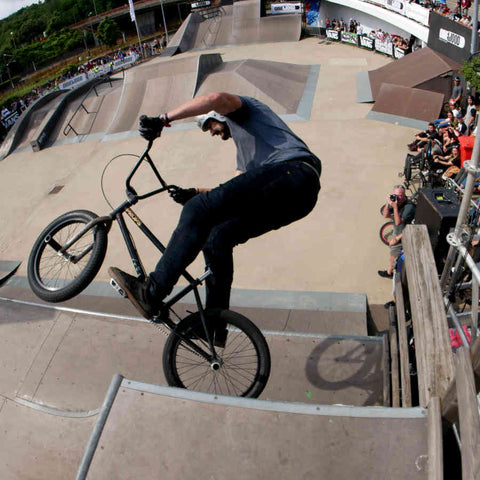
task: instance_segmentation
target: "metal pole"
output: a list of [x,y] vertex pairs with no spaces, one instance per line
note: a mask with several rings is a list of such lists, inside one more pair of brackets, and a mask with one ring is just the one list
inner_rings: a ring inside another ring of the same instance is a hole
[[[460,239],[462,228],[465,222],[470,206],[475,181],[477,174],[475,173],[480,161],[480,135],[477,134],[475,138],[474,146],[470,163],[471,167],[468,171],[467,180],[455,228],[455,238]],[[450,246],[447,258],[441,278],[440,283],[442,290],[444,289],[447,281],[449,271],[452,265],[455,254],[455,247]]]
[[478,16],[479,4],[479,0],[474,0],[474,11],[472,25],[471,51],[471,54],[473,54],[477,51],[478,33]]
[[[169,42],[168,29],[167,27],[165,15],[164,11],[163,0],[161,0],[161,8],[164,25],[165,35],[166,35],[167,45]],[[479,0],[475,0],[477,1]]]

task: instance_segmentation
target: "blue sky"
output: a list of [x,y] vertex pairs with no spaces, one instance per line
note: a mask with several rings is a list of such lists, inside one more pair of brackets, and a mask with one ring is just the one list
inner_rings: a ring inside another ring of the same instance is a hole
[[39,3],[41,0],[0,0],[0,20],[10,15],[23,7],[28,6],[34,3]]

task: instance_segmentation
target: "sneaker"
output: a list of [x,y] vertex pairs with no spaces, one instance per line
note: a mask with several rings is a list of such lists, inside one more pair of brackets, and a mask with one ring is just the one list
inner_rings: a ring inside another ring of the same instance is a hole
[[386,269],[381,271],[378,271],[378,275],[384,278],[393,278],[393,273],[389,274]]
[[395,307],[395,305],[396,305],[394,301],[390,301],[386,303],[385,302],[384,307],[385,309],[389,309],[391,307]]
[[158,315],[162,302],[153,302],[148,291],[148,284],[146,281],[142,281],[138,278],[128,274],[115,267],[110,267],[108,271],[116,285],[121,288],[128,298],[139,312],[147,319],[151,319],[153,316]]

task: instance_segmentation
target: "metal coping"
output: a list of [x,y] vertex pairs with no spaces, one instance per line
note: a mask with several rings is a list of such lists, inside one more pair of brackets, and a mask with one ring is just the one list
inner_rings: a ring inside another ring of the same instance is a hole
[[[54,305],[37,303],[33,302],[8,298],[0,297],[0,301],[8,302],[32,307],[48,309],[62,312],[108,318],[146,323],[152,323],[148,320],[139,316],[131,316],[116,314],[66,307],[62,307]],[[377,343],[382,343],[382,337],[354,335],[311,333],[289,331],[261,330],[264,335],[269,336],[279,336],[305,338],[331,340],[346,340],[362,342]]]
[[405,408],[381,407],[363,407],[343,405],[322,405],[306,404],[298,402],[286,402],[217,395],[171,387],[162,386],[143,382],[139,382],[124,378],[120,387],[142,392],[174,398],[218,405],[284,413],[323,416],[334,416],[368,418],[389,418],[393,419],[426,418],[427,410],[421,407]]
[[[344,292],[286,291],[264,290],[233,289],[231,296],[231,305],[235,307],[243,307],[298,310],[329,311],[337,311],[355,313],[365,313],[367,308],[366,294]],[[117,297],[117,293],[113,290],[108,282],[93,282],[84,290],[83,295],[106,297]],[[15,276],[9,280],[8,285],[15,288],[29,289],[28,280],[23,276]],[[191,293],[184,297],[183,303],[196,303]],[[183,287],[176,286],[171,294],[177,294]],[[198,288],[203,300],[205,295],[204,287]]]

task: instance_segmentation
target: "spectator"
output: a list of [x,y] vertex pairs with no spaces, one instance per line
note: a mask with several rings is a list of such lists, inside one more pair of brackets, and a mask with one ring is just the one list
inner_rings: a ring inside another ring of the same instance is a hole
[[459,149],[456,145],[451,149],[451,153],[443,156],[439,155],[433,155],[434,162],[433,165],[434,169],[439,170],[445,172],[449,167],[454,166],[460,169],[461,162],[460,158]]
[[393,235],[389,242],[390,250],[389,264],[387,270],[379,270],[378,273],[382,278],[393,278],[393,267],[396,260],[402,250],[402,246],[401,241],[405,225],[411,223],[415,216],[415,206],[406,196],[404,185],[396,185],[392,194],[388,194],[386,198],[387,202],[382,209],[382,215],[386,218],[392,218],[394,222],[394,226]]
[[415,135],[415,141],[408,145],[409,151],[417,151],[423,148],[428,142],[430,140],[432,141],[437,139],[440,140],[440,137],[437,131],[433,122],[430,122],[426,130]]
[[461,105],[461,101],[463,92],[463,88],[461,85],[461,80],[459,76],[455,74],[454,80],[454,84],[450,100],[450,104],[452,105],[456,104],[459,106]]
[[471,134],[475,126],[476,115],[477,113],[476,107],[474,103],[474,99],[472,95],[467,96],[467,105],[465,117],[465,122],[468,128],[468,134]]
[[459,112],[456,117],[458,122],[457,125],[454,130],[456,136],[458,137],[464,135],[468,135],[468,128],[464,120],[463,113]]
[[453,110],[449,110],[447,113],[447,118],[437,119],[433,121],[434,124],[436,128],[440,129],[444,128],[451,127],[455,128],[458,122],[458,121],[454,116]]
[[9,110],[6,106],[4,106],[1,111],[1,115],[2,119],[4,119],[9,116],[11,112]]

